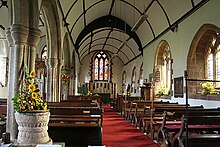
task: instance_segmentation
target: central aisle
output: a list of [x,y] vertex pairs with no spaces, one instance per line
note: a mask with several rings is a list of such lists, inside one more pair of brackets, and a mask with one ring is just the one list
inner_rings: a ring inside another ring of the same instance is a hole
[[108,147],[108,146],[112,146],[117,147],[117,146],[136,147],[159,147],[159,145],[154,142],[140,131],[136,128],[134,127],[125,120],[113,109],[110,106],[103,104],[104,111],[103,120],[102,142],[102,144]]

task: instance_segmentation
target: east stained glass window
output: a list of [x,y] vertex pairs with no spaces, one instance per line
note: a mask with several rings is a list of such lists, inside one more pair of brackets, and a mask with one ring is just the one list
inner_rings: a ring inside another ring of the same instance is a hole
[[94,80],[108,80],[109,76],[109,61],[106,54],[105,53],[101,51],[102,52],[100,52],[95,56],[94,65]]

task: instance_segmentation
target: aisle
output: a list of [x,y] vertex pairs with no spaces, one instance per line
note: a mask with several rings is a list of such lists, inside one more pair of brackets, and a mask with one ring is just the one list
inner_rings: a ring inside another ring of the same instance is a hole
[[145,135],[136,128],[131,125],[125,120],[113,109],[107,105],[103,104],[104,111],[103,124],[102,144],[107,146],[112,146],[117,147],[117,146],[136,147],[159,147],[159,145],[158,145]]

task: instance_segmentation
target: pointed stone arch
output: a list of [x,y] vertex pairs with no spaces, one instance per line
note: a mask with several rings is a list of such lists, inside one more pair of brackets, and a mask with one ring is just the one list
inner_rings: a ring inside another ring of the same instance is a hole
[[48,84],[46,97],[47,101],[52,101],[57,102],[55,101],[60,101],[60,88],[59,88],[61,84],[60,80],[61,78],[62,56],[61,47],[61,34],[59,18],[57,5],[55,0],[42,0],[41,7],[42,12],[44,17],[46,29],[47,46],[48,50],[48,58],[46,62],[47,68],[47,82]]
[[[172,93],[171,94],[172,88],[171,90],[172,80],[172,63],[173,63],[171,51],[170,47],[167,41],[165,40],[161,40],[159,44],[156,51],[154,63],[154,74],[153,72],[154,78],[155,92],[157,94],[160,96],[162,92],[162,95],[169,95],[169,97]],[[165,67],[166,69],[163,68]],[[163,93],[162,91],[161,90],[163,90]],[[165,74],[165,78],[164,76]]]
[[[205,79],[206,77],[206,61],[205,61],[208,49],[208,44],[210,43],[210,39],[212,38],[213,33],[220,32],[220,28],[212,24],[203,24],[196,33],[191,43],[188,54],[187,59],[187,68],[188,78],[193,79]],[[192,97],[196,95],[201,89],[200,82],[189,82],[188,87],[188,92],[190,97]]]

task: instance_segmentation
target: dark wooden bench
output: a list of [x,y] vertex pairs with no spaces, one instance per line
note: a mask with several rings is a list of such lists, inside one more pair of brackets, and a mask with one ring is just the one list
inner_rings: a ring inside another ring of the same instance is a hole
[[102,98],[99,96],[87,95],[89,96],[77,95],[69,95],[68,98],[68,100],[62,100],[65,101],[71,101],[69,102],[74,101],[94,101],[92,102],[97,101],[99,104],[101,108],[102,105]]
[[[137,103],[136,105],[135,112],[132,113],[134,114],[130,116],[130,122],[136,127],[142,128],[140,127],[142,127],[141,120],[145,117],[149,117],[149,115],[151,115],[150,111],[149,111],[152,107],[152,102],[148,101],[150,102],[146,102],[142,101],[144,102],[135,102]],[[174,107],[179,106],[177,107],[183,106],[177,103],[173,103],[165,102],[157,101],[159,102],[154,102],[154,107]]]
[[69,102],[55,102],[48,103],[48,107],[50,110],[51,115],[50,116],[49,127],[48,132],[50,137],[56,142],[65,142],[66,146],[79,146],[98,145],[102,145],[102,134],[101,130],[102,126],[102,110],[97,102],[79,101],[74,101]]
[[[151,117],[147,116],[148,117],[143,117],[141,120],[141,126],[143,126],[142,129],[144,129],[144,133],[145,132],[153,139],[155,138],[155,134],[154,133],[160,128],[160,124],[156,123],[156,121],[162,121],[163,119],[163,115],[164,111],[174,112],[179,111],[185,111],[186,109],[186,107],[182,105],[176,106],[157,106],[155,105],[153,109],[151,111]],[[203,106],[189,106],[188,109],[191,110],[196,110],[194,109],[202,110],[204,109]]]
[[[154,125],[160,126],[157,132],[157,142],[159,143],[163,143],[168,138],[172,138],[175,133],[177,132],[169,132],[169,130],[167,130],[168,126],[180,126],[182,123],[181,117],[185,114],[186,114],[186,111],[184,110],[175,110],[177,111],[170,112],[164,111],[163,118],[163,120],[161,121],[155,121],[155,123]],[[202,109],[204,110],[197,109],[193,109],[189,111],[188,110],[188,115],[191,116],[200,116],[209,115],[216,116],[220,115],[220,113],[219,109],[214,109],[215,108],[211,109]]]
[[0,117],[8,115],[7,114],[7,105],[0,105]]
[[[203,116],[203,112],[200,112],[198,111],[196,116],[195,112],[191,114],[188,111],[188,117],[183,116],[181,120],[183,120],[182,121],[181,125],[169,125],[165,126],[165,130],[166,129],[173,132],[177,132],[174,136],[174,137],[170,139],[171,146],[184,146],[186,140],[185,125],[185,124],[187,120],[188,132],[188,146],[199,146],[203,144],[202,142],[204,142],[205,145],[208,141],[212,140],[216,145],[218,144],[219,146],[220,135],[219,137],[220,127],[220,117],[219,112],[216,113],[212,112],[209,114],[206,112]],[[201,142],[199,144],[195,143],[197,142]]]
[[[151,106],[152,104],[152,101],[135,100],[134,100],[130,101],[124,101],[124,107],[122,111],[123,113],[124,118],[129,120],[132,123],[136,123],[134,122],[135,120],[134,115],[138,116],[137,115],[141,114],[144,110],[144,108],[147,104],[147,106]],[[176,105],[179,103],[173,103],[158,101],[154,101],[153,103],[156,105],[164,105],[162,104],[167,105]]]
[[7,98],[0,98],[0,105],[7,105]]

